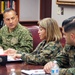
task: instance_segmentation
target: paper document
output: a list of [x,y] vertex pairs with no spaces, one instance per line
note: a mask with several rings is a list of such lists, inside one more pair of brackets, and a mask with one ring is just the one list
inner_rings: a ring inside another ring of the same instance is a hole
[[18,61],[23,59],[16,59],[16,60],[11,56],[7,56],[7,61]]
[[35,70],[21,70],[21,72],[29,75],[45,75],[45,73],[43,69],[37,69]]

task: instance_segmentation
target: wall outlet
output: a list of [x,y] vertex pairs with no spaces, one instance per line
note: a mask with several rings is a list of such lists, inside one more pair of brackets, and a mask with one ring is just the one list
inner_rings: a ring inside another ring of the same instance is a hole
[[58,15],[61,15],[61,7],[58,7],[57,12]]

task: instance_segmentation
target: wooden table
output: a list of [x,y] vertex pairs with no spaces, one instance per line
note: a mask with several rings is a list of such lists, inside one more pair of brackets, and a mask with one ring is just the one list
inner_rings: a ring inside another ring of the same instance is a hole
[[36,65],[38,66],[34,65],[29,65],[23,62],[15,62],[17,63],[13,62],[15,63],[8,63],[4,66],[0,66],[0,75],[9,75],[11,69],[14,68],[16,71],[17,75],[26,75],[20,72],[22,71],[20,70],[25,69],[25,70],[32,69],[42,69],[44,67],[42,66]]

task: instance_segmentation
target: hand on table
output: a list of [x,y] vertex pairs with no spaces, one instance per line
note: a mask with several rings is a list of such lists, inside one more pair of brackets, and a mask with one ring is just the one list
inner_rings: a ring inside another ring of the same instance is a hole
[[21,59],[21,54],[16,54],[12,57],[16,60],[17,59]]
[[4,54],[8,55],[12,55],[16,54],[17,51],[15,49],[9,48],[8,49],[4,51]]
[[44,66],[44,70],[46,73],[50,73],[51,69],[54,65],[54,63],[50,61],[51,62],[49,62]]

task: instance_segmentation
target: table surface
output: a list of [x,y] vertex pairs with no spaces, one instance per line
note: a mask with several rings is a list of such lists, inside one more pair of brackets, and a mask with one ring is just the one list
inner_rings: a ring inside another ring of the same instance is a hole
[[11,69],[14,68],[16,71],[17,75],[26,75],[22,73],[21,72],[22,69],[28,70],[31,69],[43,69],[43,66],[35,65],[29,65],[23,62],[10,62],[12,63],[8,63],[4,66],[0,66],[0,75],[9,75]]

